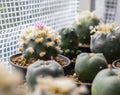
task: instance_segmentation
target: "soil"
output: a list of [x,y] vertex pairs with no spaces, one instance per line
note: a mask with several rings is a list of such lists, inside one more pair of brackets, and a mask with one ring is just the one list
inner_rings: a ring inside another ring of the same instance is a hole
[[75,73],[73,74],[67,74],[65,77],[69,78],[76,82],[78,84],[82,84],[91,85],[91,83],[85,83],[78,79],[77,75]]
[[79,46],[89,47],[91,46],[87,44],[83,44],[79,43]]
[[70,60],[72,61],[70,62],[75,62],[76,60],[76,58],[74,58]]
[[120,62],[117,62],[116,64],[117,65],[115,66],[120,68]]
[[[30,65],[34,63],[34,62],[38,60],[35,58],[26,59],[26,58],[22,56],[24,55],[19,55],[14,57],[10,60],[13,62],[13,63],[19,66],[26,67],[26,68]],[[63,67],[67,65],[67,62],[62,59],[63,58],[57,57],[56,57],[55,61],[56,61]]]

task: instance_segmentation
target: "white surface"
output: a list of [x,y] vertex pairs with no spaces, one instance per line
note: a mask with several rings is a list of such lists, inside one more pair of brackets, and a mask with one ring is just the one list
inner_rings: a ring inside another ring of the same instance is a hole
[[91,8],[91,0],[80,0],[80,11],[84,11],[89,10],[90,12]]
[[120,0],[96,0],[96,11],[97,15],[103,19],[103,22],[108,23],[113,23],[113,21],[116,25],[120,25],[120,19],[119,21],[120,17],[120,8],[119,10],[120,6]]

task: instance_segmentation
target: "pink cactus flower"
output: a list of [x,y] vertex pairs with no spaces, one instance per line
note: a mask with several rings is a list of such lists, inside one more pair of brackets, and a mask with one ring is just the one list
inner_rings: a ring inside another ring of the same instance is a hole
[[35,25],[35,26],[41,29],[45,26],[44,25],[43,23],[38,23],[36,24]]

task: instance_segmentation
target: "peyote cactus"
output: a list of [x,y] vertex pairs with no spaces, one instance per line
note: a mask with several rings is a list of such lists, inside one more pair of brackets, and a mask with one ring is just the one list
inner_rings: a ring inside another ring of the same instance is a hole
[[90,30],[95,27],[95,26],[99,24],[100,20],[100,19],[96,17],[95,12],[92,12],[92,13],[88,11],[85,11],[81,13],[76,19],[75,26],[75,30],[78,35],[79,39],[79,43],[84,44],[85,44],[89,45],[90,43]]
[[56,32],[55,32],[49,29],[45,26],[43,25],[45,24],[39,23],[41,24],[37,24],[34,26],[30,27],[26,29],[25,30],[23,34],[21,35],[20,40],[19,42],[22,47],[18,49],[21,50],[24,56],[29,59],[30,58],[35,58],[45,60],[49,60],[54,58],[59,54],[60,50],[59,43],[61,40],[60,41],[60,36],[56,34],[58,33]]
[[103,53],[107,60],[110,65],[114,60],[115,60],[119,58],[120,58],[120,48],[119,50],[120,46],[120,29],[119,27],[115,29],[115,25],[113,24],[102,24],[96,27],[90,32],[95,32],[91,37],[91,44],[90,48],[91,46],[91,51],[95,53]]
[[116,69],[109,68],[104,70],[103,70],[98,73],[93,82],[92,87],[92,91],[91,89],[92,95],[120,95],[120,71]]
[[104,55],[100,53],[94,54],[96,53],[82,53],[79,55],[78,56],[76,60],[75,68],[75,72],[79,79],[83,82],[87,82],[91,83],[95,77],[97,73],[103,69],[107,68],[107,62],[104,56],[102,56]]
[[31,88],[35,88],[34,87],[36,83],[36,78],[40,76],[43,77],[49,76],[54,77],[59,77],[64,76],[64,72],[63,69],[60,64],[55,61],[50,61],[52,60],[46,61],[41,61],[39,60],[37,61],[33,64],[28,67],[27,71],[26,80],[28,84],[29,84]]
[[36,87],[36,91],[35,89],[34,95],[79,95],[77,89],[76,85],[75,84],[72,80],[65,78],[59,78],[55,79],[51,78],[46,77],[48,78],[40,78],[38,81],[38,85]]
[[76,57],[80,52],[80,50],[78,48],[79,40],[78,42],[78,37],[76,33],[74,28],[70,27],[66,27],[68,28],[62,28],[60,31],[61,38],[61,42],[60,46],[63,54],[64,55],[71,59],[76,58]]

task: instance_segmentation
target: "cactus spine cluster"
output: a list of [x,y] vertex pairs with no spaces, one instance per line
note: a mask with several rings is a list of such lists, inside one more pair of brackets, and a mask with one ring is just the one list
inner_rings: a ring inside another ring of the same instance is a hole
[[60,49],[59,44],[61,40],[59,35],[54,30],[50,29],[46,26],[44,24],[40,23],[41,24],[37,24],[34,26],[30,27],[26,29],[25,29],[24,33],[20,36],[20,42],[19,40],[21,47],[19,48],[20,52],[21,50],[23,54],[26,58],[30,59],[28,58],[35,58],[45,60],[49,60],[54,58],[60,53]]
[[90,43],[90,33],[91,29],[92,29],[99,24],[100,20],[101,19],[97,18],[97,15],[96,17],[95,12],[83,11],[85,12],[83,12],[78,16],[76,18],[75,26],[75,30],[79,37],[79,41],[81,44],[85,44],[89,45]]

